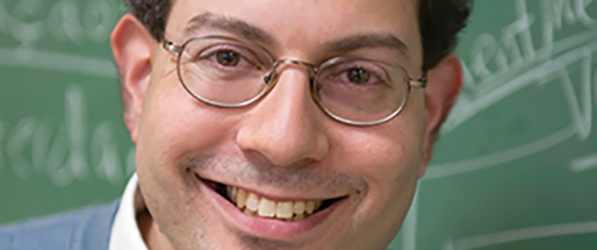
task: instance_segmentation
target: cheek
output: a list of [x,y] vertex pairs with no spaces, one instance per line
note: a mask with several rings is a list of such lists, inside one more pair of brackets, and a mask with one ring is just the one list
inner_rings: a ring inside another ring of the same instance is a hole
[[160,168],[170,168],[175,171],[177,161],[183,156],[190,153],[204,154],[215,151],[217,147],[220,147],[227,137],[231,136],[231,131],[237,119],[226,110],[209,106],[195,99],[181,86],[174,73],[157,82],[153,82],[146,96],[140,127],[138,146],[138,155],[145,157],[137,160],[137,168],[142,168],[153,166]]
[[385,218],[394,217],[398,218],[408,209],[418,176],[418,171],[422,158],[422,148],[423,118],[421,100],[413,99],[409,107],[394,120],[380,126],[368,128],[359,128],[350,132],[336,129],[337,145],[343,145],[336,152],[334,158],[339,166],[345,166],[345,171],[349,171],[353,175],[360,176],[368,185],[367,193],[362,197],[362,202],[359,209],[355,215],[361,221],[366,224],[370,221],[379,221],[375,218],[380,216]]
[[386,187],[401,178],[402,174],[410,168],[417,167],[422,155],[422,129],[423,123],[422,119],[411,117],[406,117],[408,113],[404,113],[394,121],[371,129],[364,128],[360,128],[356,131],[341,133],[339,145],[344,145],[340,148],[342,152],[338,153],[338,159],[343,159],[350,167],[350,171],[364,178],[371,187]]

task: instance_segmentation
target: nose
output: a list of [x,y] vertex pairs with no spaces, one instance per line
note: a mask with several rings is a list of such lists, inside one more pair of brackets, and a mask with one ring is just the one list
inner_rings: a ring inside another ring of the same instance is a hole
[[239,147],[245,151],[255,151],[265,157],[275,166],[289,166],[304,161],[320,161],[327,155],[329,148],[329,142],[322,124],[324,116],[311,98],[309,84],[309,76],[306,69],[298,65],[286,65],[279,73],[275,88],[246,113],[238,132],[236,140]]

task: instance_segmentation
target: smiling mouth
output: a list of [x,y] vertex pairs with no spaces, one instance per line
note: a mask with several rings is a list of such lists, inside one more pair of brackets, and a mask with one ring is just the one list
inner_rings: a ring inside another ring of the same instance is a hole
[[347,196],[332,199],[320,200],[291,200],[275,201],[238,187],[231,186],[202,178],[196,174],[196,177],[231,203],[247,216],[275,219],[287,222],[293,222],[300,221],[326,209],[333,204],[347,197]]

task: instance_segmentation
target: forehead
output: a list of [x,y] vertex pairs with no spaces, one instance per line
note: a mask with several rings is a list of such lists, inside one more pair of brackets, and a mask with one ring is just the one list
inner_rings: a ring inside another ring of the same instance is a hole
[[420,38],[417,19],[418,7],[417,0],[262,0],[254,0],[250,1],[242,0],[177,0],[172,8],[166,31],[166,36],[181,40],[185,39],[185,31],[192,22],[193,18],[204,13],[211,13],[241,20],[266,32],[278,43],[291,50],[296,49],[311,49],[320,44],[344,37],[365,34],[392,34],[401,40],[409,49],[410,54],[420,54]]

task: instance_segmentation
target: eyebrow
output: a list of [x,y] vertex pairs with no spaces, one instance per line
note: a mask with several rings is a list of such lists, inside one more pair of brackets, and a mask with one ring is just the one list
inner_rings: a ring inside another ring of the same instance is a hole
[[[279,45],[273,37],[265,31],[242,20],[231,17],[215,14],[207,11],[192,18],[188,23],[184,31],[185,38],[191,36],[201,29],[216,29],[231,33],[247,40],[254,42],[258,42],[277,49]],[[397,51],[402,55],[408,58],[408,48],[404,42],[392,34],[383,34],[374,33],[370,34],[360,34],[345,37],[325,43],[322,47],[321,51],[341,54],[365,48],[389,48]]]
[[263,43],[263,44],[268,46],[277,47],[278,45],[275,39],[265,31],[239,19],[215,14],[209,12],[205,12],[194,17],[189,21],[184,31],[185,37],[188,37],[200,30],[205,29],[216,29],[231,33],[245,39],[250,41]]
[[362,34],[345,37],[340,39],[328,42],[323,45],[324,51],[328,51],[338,53],[344,53],[360,49],[367,48],[387,48],[395,50],[399,52],[402,56],[408,57],[408,48],[404,42],[395,36],[391,34],[380,34],[375,33],[371,34]]

